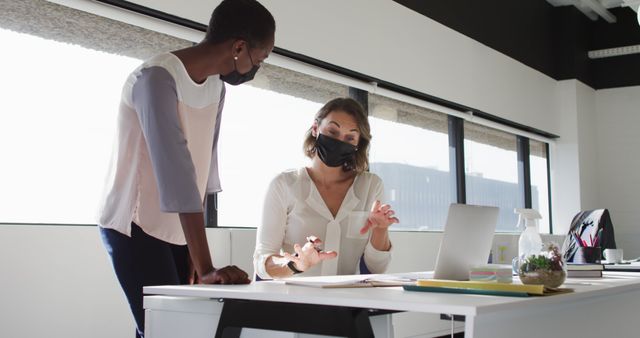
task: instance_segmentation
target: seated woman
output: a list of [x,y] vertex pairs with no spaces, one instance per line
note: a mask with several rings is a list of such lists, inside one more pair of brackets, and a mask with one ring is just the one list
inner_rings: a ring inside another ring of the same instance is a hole
[[357,274],[361,259],[370,273],[384,273],[391,258],[390,253],[391,245],[388,234],[388,226],[399,221],[389,205],[380,203],[383,197],[383,183],[377,175],[365,171],[368,167],[368,150],[371,137],[369,123],[361,105],[351,98],[337,98],[326,103],[316,115],[312,126],[307,132],[303,147],[305,153],[311,160],[310,166],[281,173],[270,183],[264,204],[262,224],[258,227],[254,263],[257,276],[262,279],[278,279],[301,273],[305,276],[347,274]]

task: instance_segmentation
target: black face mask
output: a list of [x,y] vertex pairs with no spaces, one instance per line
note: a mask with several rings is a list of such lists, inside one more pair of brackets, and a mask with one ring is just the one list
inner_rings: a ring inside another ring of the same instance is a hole
[[349,161],[353,160],[354,157],[357,150],[357,147],[353,145],[324,135],[319,133],[315,145],[316,151],[320,159],[329,167],[338,167],[342,166]]
[[238,85],[253,79],[260,66],[258,65],[254,65],[251,56],[247,48],[247,52],[253,66],[251,70],[244,74],[239,73],[237,70],[236,59],[234,59],[234,70],[228,74],[224,75],[220,75],[220,79],[225,82],[231,85]]

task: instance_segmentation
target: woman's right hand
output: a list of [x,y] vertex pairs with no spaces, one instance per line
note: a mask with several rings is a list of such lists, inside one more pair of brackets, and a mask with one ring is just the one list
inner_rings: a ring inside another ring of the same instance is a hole
[[214,270],[205,274],[198,279],[198,283],[203,284],[248,284],[251,282],[249,278],[247,273],[236,266],[232,265],[223,268]]
[[324,252],[316,248],[323,242],[320,239],[314,236],[310,236],[308,241],[302,246],[296,243],[294,246],[295,255],[285,252],[283,257],[289,261],[293,261],[297,270],[305,271],[324,260],[337,258],[337,252],[333,251]]

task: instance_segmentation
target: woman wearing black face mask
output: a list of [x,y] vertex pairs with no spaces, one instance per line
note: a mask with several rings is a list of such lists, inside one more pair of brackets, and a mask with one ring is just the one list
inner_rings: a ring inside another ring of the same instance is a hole
[[218,173],[217,146],[225,91],[224,82],[235,85],[251,80],[262,62],[270,53],[274,45],[275,22],[268,10],[255,0],[225,0],[213,11],[205,39],[195,46],[153,57],[145,62],[129,76],[124,86],[118,119],[117,145],[98,221],[104,244],[111,257],[115,272],[129,302],[137,328],[136,336],[143,336],[144,320],[142,288],[147,285],[185,284],[191,282],[233,284],[250,282],[247,273],[234,266],[214,269],[204,229],[203,205],[205,193],[221,191]]
[[284,278],[303,272],[305,276],[320,275],[353,274],[360,272],[383,273],[389,262],[391,245],[388,235],[388,226],[399,221],[389,205],[380,203],[383,197],[383,186],[379,177],[366,171],[368,164],[368,148],[371,137],[369,123],[360,104],[349,98],[339,98],[330,101],[321,108],[307,133],[304,145],[305,154],[311,159],[311,166],[282,173],[272,181],[265,199],[262,224],[258,227],[254,263],[256,274],[261,279]]

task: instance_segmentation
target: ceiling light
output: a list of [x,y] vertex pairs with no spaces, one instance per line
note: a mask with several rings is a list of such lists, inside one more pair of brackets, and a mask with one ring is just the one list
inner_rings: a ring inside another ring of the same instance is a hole
[[640,45],[631,45],[628,46],[612,48],[597,50],[593,50],[588,52],[588,57],[591,59],[595,59],[611,57],[626,55],[635,54],[640,54]]

